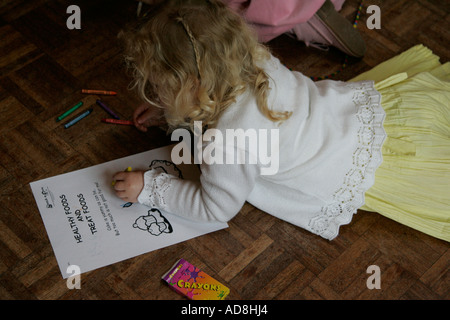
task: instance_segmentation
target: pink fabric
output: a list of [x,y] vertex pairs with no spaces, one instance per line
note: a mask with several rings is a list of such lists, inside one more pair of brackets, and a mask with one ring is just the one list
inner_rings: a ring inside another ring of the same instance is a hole
[[[260,41],[265,42],[269,41],[278,36],[290,30],[295,26],[301,23],[308,21],[317,11],[323,4],[326,0],[236,0],[221,0],[233,10],[241,14],[248,22],[254,26],[258,34]],[[337,10],[340,10],[345,0],[331,0]]]

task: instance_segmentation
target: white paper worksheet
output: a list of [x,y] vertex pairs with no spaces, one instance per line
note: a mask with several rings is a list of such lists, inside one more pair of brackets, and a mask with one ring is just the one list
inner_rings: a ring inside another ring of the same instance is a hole
[[170,160],[172,145],[119,159],[72,172],[33,182],[30,185],[64,279],[72,275],[67,269],[71,265],[77,265],[83,273],[155,250],[228,227],[226,223],[215,222],[207,223],[194,222],[156,208],[152,208],[136,203],[127,203],[115,196],[111,183],[113,174],[131,167],[134,170],[146,170],[157,167],[167,172],[188,180],[199,179],[199,169],[194,165],[175,165]]

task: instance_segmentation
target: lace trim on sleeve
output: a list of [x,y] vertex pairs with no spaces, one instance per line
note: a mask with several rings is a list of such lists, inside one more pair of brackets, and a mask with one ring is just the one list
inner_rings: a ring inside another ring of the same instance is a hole
[[364,194],[374,183],[376,169],[378,168],[382,161],[382,153],[381,149],[386,135],[383,124],[385,113],[381,105],[381,95],[375,90],[371,81],[364,81],[355,83],[348,83],[347,86],[354,90],[353,101],[357,110],[356,116],[360,127],[358,131],[358,143],[353,155],[353,163],[352,167],[346,174],[339,189],[333,195],[333,201],[327,205],[322,207],[320,214],[312,218],[309,223],[311,231],[327,239],[331,240],[337,236],[341,225],[348,224],[351,220],[353,216],[364,203]]
[[171,186],[171,181],[174,177],[166,173],[161,173],[160,171],[153,169],[144,172],[144,185],[143,189],[138,197],[138,202],[145,205],[158,208],[163,210],[167,208],[167,203],[165,199],[165,196]]

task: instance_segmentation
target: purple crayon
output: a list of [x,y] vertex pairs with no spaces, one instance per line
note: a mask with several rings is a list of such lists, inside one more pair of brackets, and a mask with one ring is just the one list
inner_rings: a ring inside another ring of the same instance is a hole
[[96,103],[100,106],[108,113],[114,118],[116,119],[120,119],[119,116],[118,116],[108,107],[100,100],[98,99],[97,98]]

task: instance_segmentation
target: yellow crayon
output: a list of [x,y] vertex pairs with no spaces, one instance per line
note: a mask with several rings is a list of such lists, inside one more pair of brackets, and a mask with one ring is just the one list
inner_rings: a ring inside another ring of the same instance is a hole
[[[132,167],[126,167],[128,168],[123,171],[127,172],[131,172],[132,171]],[[114,186],[116,182],[117,181],[112,181],[112,184],[110,185]]]

